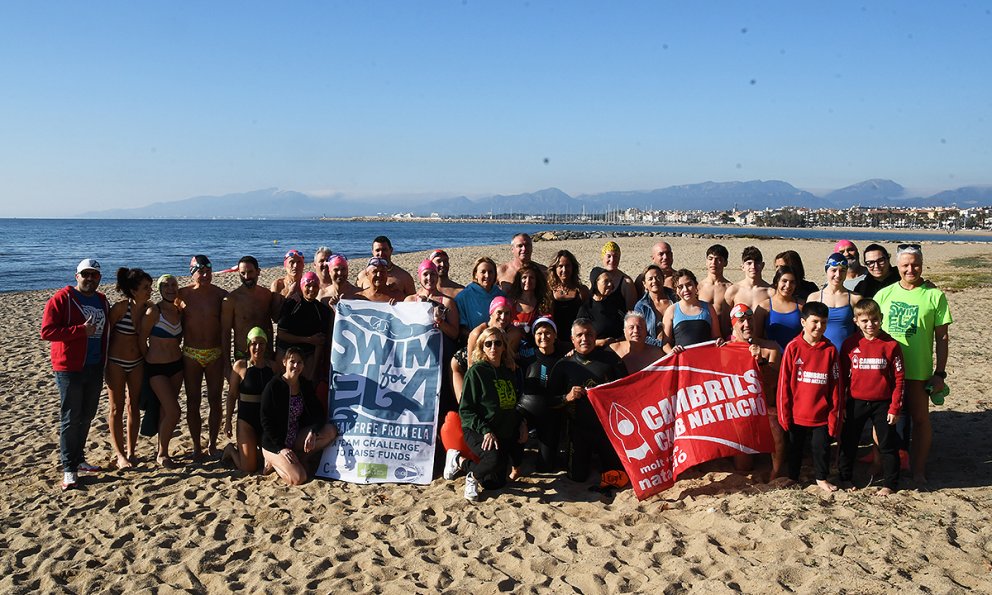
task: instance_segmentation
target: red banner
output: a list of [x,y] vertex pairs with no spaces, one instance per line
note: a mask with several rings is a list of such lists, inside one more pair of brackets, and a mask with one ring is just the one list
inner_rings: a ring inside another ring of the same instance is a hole
[[772,452],[773,444],[759,369],[746,344],[735,342],[719,347],[712,343],[701,344],[662,359],[641,371],[620,380],[588,390],[588,397],[622,462],[638,499],[644,499],[672,486],[680,473],[696,465],[713,459],[735,455]]

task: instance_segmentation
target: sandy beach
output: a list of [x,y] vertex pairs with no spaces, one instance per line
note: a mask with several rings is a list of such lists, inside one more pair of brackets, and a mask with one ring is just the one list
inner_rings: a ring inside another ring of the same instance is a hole
[[[273,476],[244,476],[215,461],[192,465],[184,412],[173,448],[184,468],[169,471],[154,466],[154,440],[142,437],[137,445],[141,463],[133,470],[88,475],[83,489],[61,493],[58,483],[58,399],[45,342],[39,338],[42,309],[52,291],[0,294],[0,312],[9,345],[0,377],[2,400],[0,459],[0,592],[181,592],[376,592],[769,593],[992,592],[992,449],[990,445],[992,349],[980,336],[992,309],[987,271],[992,262],[989,245],[961,242],[962,236],[949,236],[949,242],[924,243],[925,275],[947,289],[953,317],[948,382],[953,389],[945,405],[932,409],[934,432],[929,491],[908,487],[889,499],[872,498],[873,489],[827,495],[805,483],[792,489],[764,483],[769,464],[760,461],[752,477],[737,475],[715,462],[659,496],[640,503],[628,488],[610,502],[561,476],[527,474],[502,492],[473,505],[462,498],[463,480],[436,480],[430,485],[360,485],[318,480],[297,488],[285,487]],[[649,247],[660,238],[673,243],[676,265],[704,274],[704,249],[718,240],[699,237],[619,238],[623,254],[621,268],[634,277],[649,260]],[[821,241],[722,239],[732,255],[726,277],[739,280],[739,254],[745,245],[758,244],[769,264],[779,251],[795,248],[803,257],[809,278],[819,282],[830,244]],[[558,249],[571,249],[582,263],[582,278],[598,260],[603,239],[535,243],[534,260],[546,264]],[[109,468],[112,463],[105,392],[86,447],[89,461]],[[501,262],[509,257],[509,236],[505,247],[450,249],[453,279],[467,283],[472,261],[485,254]],[[426,253],[397,255],[395,262],[412,271]],[[232,289],[238,282],[236,275],[215,275],[215,283]],[[859,486],[868,482],[867,469],[859,465],[854,476]],[[261,280],[267,284],[282,271],[268,269]],[[120,298],[108,285],[103,288],[112,302]],[[309,256],[315,246],[300,246]],[[534,471],[530,457],[524,473]]]

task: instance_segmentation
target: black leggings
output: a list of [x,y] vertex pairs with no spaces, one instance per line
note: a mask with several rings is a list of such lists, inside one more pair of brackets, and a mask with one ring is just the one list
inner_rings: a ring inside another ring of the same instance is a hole
[[827,480],[829,471],[830,438],[827,426],[806,427],[793,424],[787,433],[788,447],[788,471],[790,479],[798,482],[806,442],[810,441],[816,481]]
[[589,474],[593,452],[599,457],[601,472],[622,469],[621,462],[598,419],[589,406],[587,411],[583,409],[577,408],[574,416],[569,419],[569,451],[567,475],[571,480],[580,482],[585,481]]
[[846,416],[840,443],[840,455],[838,463],[839,474],[841,481],[850,481],[853,474],[853,467],[864,424],[870,421],[877,435],[884,477],[884,486],[892,490],[896,490],[899,476],[898,437],[894,427],[886,422],[890,401],[866,401],[852,398],[848,400],[846,407]]
[[520,466],[523,458],[524,445],[519,443],[517,435],[500,437],[496,437],[499,447],[489,450],[482,450],[483,435],[471,429],[463,427],[463,432],[466,443],[479,458],[478,464],[470,460],[468,469],[486,489],[499,489],[507,483],[508,472],[507,464],[512,461],[513,466]]

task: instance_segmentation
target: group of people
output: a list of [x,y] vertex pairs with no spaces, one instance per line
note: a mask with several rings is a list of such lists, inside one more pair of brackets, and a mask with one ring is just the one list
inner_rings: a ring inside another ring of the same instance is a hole
[[[436,249],[418,265],[415,277],[392,262],[392,244],[384,235],[374,239],[371,256],[352,284],[348,259],[323,247],[316,250],[311,271],[298,249],[285,253],[285,273],[266,288],[258,285],[259,262],[247,255],[236,266],[242,285],[230,293],[212,284],[211,260],[199,254],[190,261],[191,285],[179,289],[176,277],[164,274],[155,284],[160,300],[152,302],[152,277],[138,269],[119,269],[116,288],[124,298],[111,307],[99,290],[100,263],[86,258],[77,266],[76,285],[59,290],[46,305],[41,335],[52,344],[52,362],[61,398],[60,447],[64,490],[77,485],[78,473],[94,469],[83,457],[83,447],[104,381],[108,386],[110,439],[119,469],[134,465],[142,384],[148,385],[157,416],[158,464],[173,467],[168,444],[179,422],[179,390],[185,383],[187,418],[195,458],[217,452],[220,430],[233,439],[221,456],[244,471],[272,470],[290,485],[306,481],[309,461],[338,436],[334,424],[327,424],[327,383],[335,305],[341,300],[429,302],[442,337],[441,437],[446,449],[443,476],[449,480],[465,472],[465,498],[477,500],[480,489],[497,489],[520,474],[525,442],[537,440],[537,471],[565,469],[570,480],[585,481],[598,458],[601,491],[622,487],[628,480],[586,396],[586,389],[637,372],[662,357],[708,341],[746,343],[761,368],[773,438],[772,474],[798,480],[804,449],[812,448],[816,481],[825,490],[837,489],[828,479],[830,441],[840,440],[839,479],[848,484],[862,428],[870,418],[884,471],[886,495],[897,488],[901,450],[907,451],[915,481],[923,482],[930,443],[929,402],[944,393],[950,315],[943,292],[922,278],[923,255],[919,244],[899,245],[894,268],[887,248],[873,243],[860,253],[851,241],[838,242],[824,263],[824,284],[808,280],[799,254],[790,250],[775,256],[772,282],[765,281],[761,250],[748,246],[741,255],[742,279],[734,282],[724,276],[730,253],[717,243],[705,252],[706,275],[699,279],[689,268],[676,268],[672,246],[665,241],[653,245],[650,264],[634,278],[620,269],[621,249],[607,241],[585,284],[575,255],[560,249],[546,266],[532,260],[532,238],[522,233],[512,237],[510,259],[500,264],[486,256],[475,261],[467,286],[452,281],[447,252]],[[201,438],[200,402],[205,383],[209,411],[206,447]],[[735,457],[737,469],[749,470],[750,456]],[[895,432],[895,420],[904,419],[906,427]]]

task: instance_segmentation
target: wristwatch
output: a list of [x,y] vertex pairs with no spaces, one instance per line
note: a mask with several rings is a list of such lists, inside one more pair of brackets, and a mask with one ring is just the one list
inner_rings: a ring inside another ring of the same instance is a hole
[[947,375],[946,371],[935,371],[933,374],[934,377],[939,377],[943,379],[947,379]]

